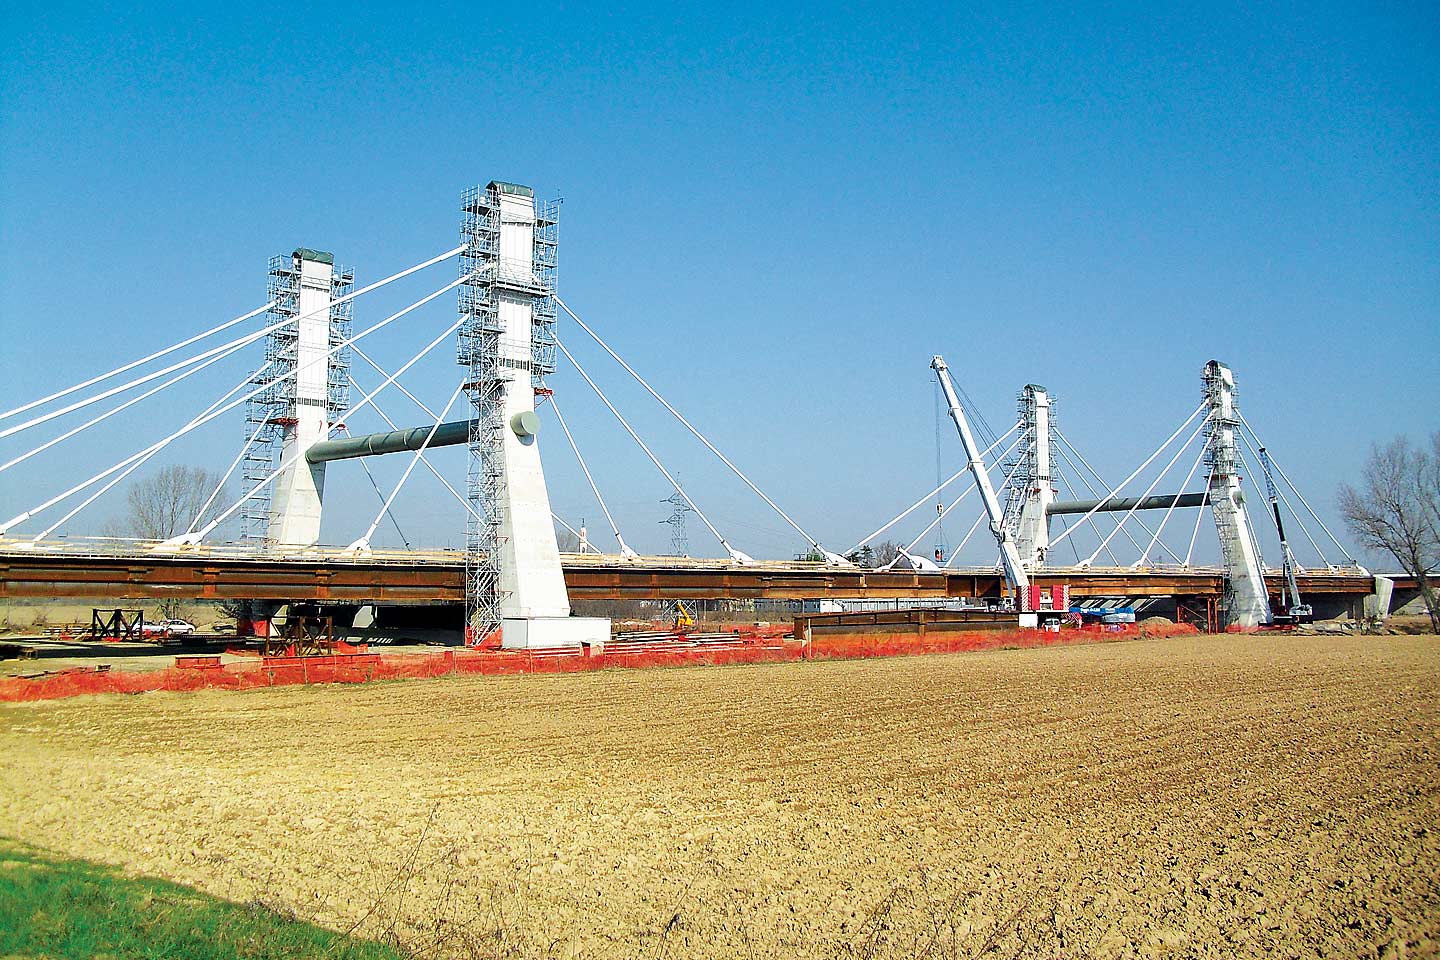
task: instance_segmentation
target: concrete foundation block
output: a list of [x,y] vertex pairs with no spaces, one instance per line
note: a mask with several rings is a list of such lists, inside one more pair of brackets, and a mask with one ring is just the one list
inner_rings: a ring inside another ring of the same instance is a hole
[[540,649],[577,648],[585,644],[604,644],[611,636],[611,620],[606,618],[561,617],[535,617],[531,618],[506,618],[502,620],[502,647],[506,649]]

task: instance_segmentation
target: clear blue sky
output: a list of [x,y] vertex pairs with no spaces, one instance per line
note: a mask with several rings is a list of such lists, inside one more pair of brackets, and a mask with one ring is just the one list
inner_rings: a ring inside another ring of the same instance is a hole
[[[936,469],[931,353],[943,353],[992,424],[1008,423],[1021,385],[1042,382],[1060,398],[1061,426],[1108,476],[1123,476],[1196,405],[1202,364],[1216,356],[1236,367],[1246,413],[1333,526],[1335,487],[1354,474],[1372,440],[1436,430],[1440,314],[1440,18],[1429,4],[1108,5],[1096,8],[882,4],[781,10],[772,5],[278,6],[252,16],[187,5],[17,4],[0,21],[0,375],[7,407],[260,304],[268,256],[304,245],[332,250],[366,282],[454,245],[459,191],[497,177],[563,197],[560,291],[827,545],[843,548],[925,490]],[[637,395],[567,323],[560,333],[590,363],[743,550],[775,557],[803,545]],[[553,382],[637,548],[663,549],[666,487],[567,369]],[[0,508],[7,516],[62,479],[77,480],[145,444],[249,369],[237,361],[204,385],[88,441],[83,436],[0,477]],[[459,544],[460,508],[420,474],[396,510],[412,541]],[[347,543],[379,506],[362,472],[336,467],[326,540]],[[545,445],[558,512],[603,526],[557,430]],[[243,438],[238,416],[177,450],[174,459],[223,469]],[[448,297],[376,348],[394,366],[455,316]],[[451,266],[356,307],[358,321],[373,321],[453,277]],[[441,404],[459,375],[448,345],[409,382]],[[84,533],[121,510],[114,496],[70,527]],[[393,398],[386,411],[412,424],[424,418]],[[458,480],[463,463],[453,450],[436,458]],[[404,465],[375,464],[382,487]],[[945,463],[959,464],[957,444],[946,434]],[[695,552],[713,546],[692,522]],[[10,456],[30,434],[0,441]]]

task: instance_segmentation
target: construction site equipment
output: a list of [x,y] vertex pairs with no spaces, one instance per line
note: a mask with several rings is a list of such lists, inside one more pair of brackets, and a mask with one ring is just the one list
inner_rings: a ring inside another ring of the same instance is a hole
[[106,609],[92,608],[92,618],[89,634],[93,639],[127,640],[137,641],[146,639],[143,609]]
[[1024,596],[1030,582],[1021,562],[1016,546],[1003,522],[1003,514],[980,453],[958,398],[956,390],[943,357],[937,355],[932,358],[931,368],[935,371],[948,408],[948,413],[955,424],[967,457],[968,464],[980,493],[991,530],[1000,546],[1002,565],[1007,580],[1018,596]]
[[323,656],[331,653],[334,645],[334,628],[333,617],[293,614],[277,623],[278,629],[263,640],[262,650],[263,656]]
[[1302,601],[1296,575],[1297,562],[1287,540],[1279,504],[1279,492],[1273,477],[1272,462],[1265,446],[1259,446],[1258,455],[1264,474],[1268,497],[1280,544],[1282,557],[1282,574],[1279,613],[1272,613],[1271,624],[1286,625],[1314,622],[1313,608]]

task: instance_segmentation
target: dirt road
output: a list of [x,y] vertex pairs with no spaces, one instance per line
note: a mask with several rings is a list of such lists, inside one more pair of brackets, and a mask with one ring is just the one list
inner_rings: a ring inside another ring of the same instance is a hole
[[176,879],[237,900],[261,899],[322,922],[453,956],[778,957],[1436,956],[1440,929],[1440,641],[1433,637],[1295,638],[1192,638],[866,661],[664,670],[93,698],[0,707],[0,832],[62,852]]

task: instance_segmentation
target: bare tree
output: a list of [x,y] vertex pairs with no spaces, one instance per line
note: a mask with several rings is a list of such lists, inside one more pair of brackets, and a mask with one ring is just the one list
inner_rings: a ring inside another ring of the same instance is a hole
[[1434,631],[1440,634],[1440,610],[1430,576],[1440,561],[1440,433],[1432,437],[1432,451],[1413,448],[1403,436],[1383,446],[1374,446],[1363,470],[1360,490],[1345,484],[1340,490],[1340,505],[1350,531],[1366,548],[1390,554],[1406,573],[1416,577]]
[[[130,536],[145,539],[167,539],[185,532],[220,482],[220,475],[202,468],[171,464],[131,486],[127,498],[128,514],[120,529]],[[222,491],[201,519],[202,525],[229,505]]]
[[875,566],[883,566],[890,563],[898,557],[903,545],[891,540],[885,540],[874,546],[874,560]]
[[560,552],[565,553],[575,553],[580,551],[580,541],[578,536],[570,531],[562,528],[556,531],[557,545]]

